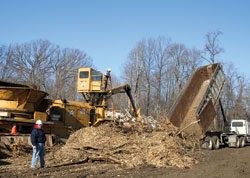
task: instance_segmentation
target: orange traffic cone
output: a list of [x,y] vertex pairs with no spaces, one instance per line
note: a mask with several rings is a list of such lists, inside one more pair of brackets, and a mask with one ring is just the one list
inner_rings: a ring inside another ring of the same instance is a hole
[[16,134],[17,130],[16,132],[16,125],[14,124],[11,130],[11,133],[9,134],[13,134],[11,135]]

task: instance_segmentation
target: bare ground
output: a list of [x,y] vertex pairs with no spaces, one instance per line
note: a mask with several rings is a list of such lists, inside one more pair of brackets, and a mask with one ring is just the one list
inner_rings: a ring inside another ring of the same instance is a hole
[[0,178],[9,178],[13,177],[17,178],[22,177],[28,178],[35,177],[58,177],[62,178],[71,177],[76,177],[80,178],[85,177],[161,177],[183,178],[192,177],[221,178],[219,177],[236,178],[238,177],[243,178],[250,177],[250,146],[242,148],[224,148],[217,150],[210,151],[206,150],[197,151],[194,155],[197,164],[195,164],[191,169],[169,168],[156,168],[152,166],[143,167],[130,169],[123,167],[118,164],[110,164],[103,162],[93,162],[84,160],[76,162],[60,163],[56,162],[48,156],[46,158],[46,167],[34,169],[30,168],[31,156],[31,152],[23,156],[11,157],[0,159]]

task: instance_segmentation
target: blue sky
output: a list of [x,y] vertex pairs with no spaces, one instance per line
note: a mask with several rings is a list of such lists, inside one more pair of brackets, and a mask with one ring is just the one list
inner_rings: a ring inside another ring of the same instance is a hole
[[163,36],[171,38],[175,42],[184,44],[190,48],[195,47],[199,49],[203,48],[205,41],[204,37],[207,32],[211,31],[220,30],[223,34],[220,38],[221,45],[226,51],[219,57],[225,62],[230,62],[234,63],[239,72],[250,76],[250,1],[246,0],[174,0],[98,0],[42,0],[38,1],[30,0],[0,0],[0,44],[8,44],[28,42],[38,39],[45,39],[50,41],[63,47],[76,48],[83,50],[93,58],[94,65],[100,70],[105,72],[107,68],[111,68],[113,74],[117,76],[122,75],[122,65],[126,60],[131,49],[135,47],[136,42],[144,38]]

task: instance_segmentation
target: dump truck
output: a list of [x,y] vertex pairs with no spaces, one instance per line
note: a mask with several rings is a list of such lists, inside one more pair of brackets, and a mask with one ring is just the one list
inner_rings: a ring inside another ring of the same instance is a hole
[[171,108],[167,115],[169,119],[175,126],[179,128],[181,132],[185,132],[194,136],[199,139],[201,143],[201,147],[211,149],[218,149],[222,145],[233,147],[240,147],[244,146],[246,141],[249,140],[247,133],[242,134],[235,131],[235,123],[242,122],[244,121],[232,121],[231,126],[229,131],[224,129],[221,131],[215,132],[207,130],[211,124],[217,116],[218,109],[221,109],[222,116],[226,126],[226,120],[222,104],[220,100],[221,93],[225,82],[225,77],[222,68],[221,64],[216,63],[205,66],[201,67],[193,73],[178,97],[175,103]]

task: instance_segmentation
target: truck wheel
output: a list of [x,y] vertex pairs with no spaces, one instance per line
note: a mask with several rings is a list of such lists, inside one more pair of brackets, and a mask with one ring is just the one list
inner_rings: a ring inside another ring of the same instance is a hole
[[236,137],[236,148],[239,148],[240,146],[240,141],[239,137]]
[[244,136],[242,136],[243,137],[240,137],[239,141],[240,143],[240,147],[244,147],[246,143],[246,140]]
[[206,143],[204,139],[203,139],[201,140],[200,141],[200,148],[205,149],[207,149],[208,145],[207,141]]
[[212,138],[213,146],[214,149],[219,149],[220,145],[220,142],[218,137],[217,136],[213,136]]
[[206,141],[208,145],[207,144],[207,149],[212,150],[213,148],[213,142],[211,137],[209,136],[208,135],[205,139],[205,143]]

